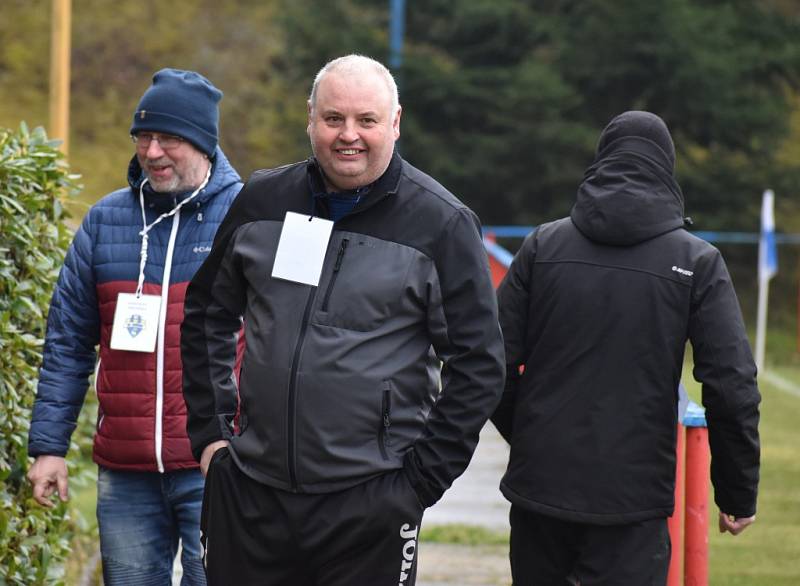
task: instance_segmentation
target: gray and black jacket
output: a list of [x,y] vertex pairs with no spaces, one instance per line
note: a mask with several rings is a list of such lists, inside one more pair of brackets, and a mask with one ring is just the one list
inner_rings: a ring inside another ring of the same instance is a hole
[[701,382],[712,454],[711,474],[717,504],[723,512],[745,518],[755,513],[759,470],[759,400],[755,369],[737,298],[720,251],[684,230],[683,199],[663,154],[651,141],[630,136],[612,143],[588,170],[570,217],[543,225],[523,243],[497,293],[509,371],[506,392],[492,419],[511,444],[510,462],[500,489],[511,502],[527,510],[568,521],[595,524],[622,524],[672,515],[673,507],[678,390],[687,338],[693,346],[695,378]]
[[[252,174],[220,229],[209,257],[188,287],[181,335],[189,434],[195,458],[214,440],[229,439],[231,455],[243,472],[257,481],[282,490],[305,493],[325,493],[344,489],[390,470],[404,469],[424,506],[432,505],[467,466],[478,440],[478,433],[498,402],[504,378],[503,347],[487,261],[476,216],[442,186],[395,154],[387,170],[349,215],[335,223],[317,288],[270,277],[286,211],[325,216],[325,201],[311,202],[322,177],[314,160]],[[236,339],[243,317],[246,346],[239,385],[233,376]],[[238,408],[238,426],[232,425]]]

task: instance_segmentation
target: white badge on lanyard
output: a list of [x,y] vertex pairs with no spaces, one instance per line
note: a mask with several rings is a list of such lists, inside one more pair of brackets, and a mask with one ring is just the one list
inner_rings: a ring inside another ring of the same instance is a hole
[[118,296],[112,329],[110,347],[115,350],[123,350],[141,352],[153,352],[155,348],[159,324],[161,297],[154,295],[144,295],[138,296],[134,293],[120,293]]
[[334,222],[320,218],[287,211],[284,221],[277,250],[272,272],[272,277],[315,286],[318,285],[327,248]]
[[[142,238],[140,253],[140,264],[136,293],[118,293],[110,342],[110,349],[154,353],[159,330],[161,305],[165,300],[159,295],[146,295],[142,294],[144,283],[144,273],[147,259],[148,245],[148,233],[163,220],[178,213],[183,206],[193,200],[208,183],[211,173],[211,164],[209,166],[204,180],[193,193],[169,211],[162,214],[148,226],[146,219],[143,188],[149,179],[145,179],[141,184],[139,196],[142,215],[143,228],[140,234]],[[162,287],[166,287],[169,283],[162,283]]]

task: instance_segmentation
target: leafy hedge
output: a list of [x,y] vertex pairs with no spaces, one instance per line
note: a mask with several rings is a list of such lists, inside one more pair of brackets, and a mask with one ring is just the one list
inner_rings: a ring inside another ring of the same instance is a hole
[[[0,127],[0,585],[64,584],[63,567],[76,526],[67,506],[61,503],[49,511],[35,504],[25,475],[30,464],[26,449],[30,415],[36,391],[37,373],[41,361],[46,315],[53,287],[71,236],[62,207],[62,199],[77,192],[76,176],[70,174],[63,156],[57,149],[57,142],[49,141],[41,127],[29,132],[24,122],[16,132]],[[75,436],[84,443],[87,435],[85,428]],[[71,482],[82,474],[72,466]],[[80,450],[78,443],[73,442],[72,451]]]

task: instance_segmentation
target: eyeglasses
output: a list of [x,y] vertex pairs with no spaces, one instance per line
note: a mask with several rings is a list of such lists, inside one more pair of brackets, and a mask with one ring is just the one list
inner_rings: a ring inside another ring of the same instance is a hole
[[162,134],[158,135],[152,133],[140,132],[130,136],[137,149],[144,151],[148,149],[153,140],[157,141],[162,150],[171,150],[177,148],[186,140],[178,136]]

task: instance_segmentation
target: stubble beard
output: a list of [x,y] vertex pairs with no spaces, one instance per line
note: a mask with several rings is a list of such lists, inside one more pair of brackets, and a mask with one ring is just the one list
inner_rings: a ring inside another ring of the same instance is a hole
[[[154,192],[166,194],[182,193],[194,190],[201,184],[202,180],[199,164],[185,170],[185,173],[180,173],[175,164],[170,160],[165,163],[172,167],[172,177],[167,180],[159,180],[152,177],[149,171],[145,168],[145,173]],[[160,166],[164,163],[160,161],[154,161],[151,165]]]

